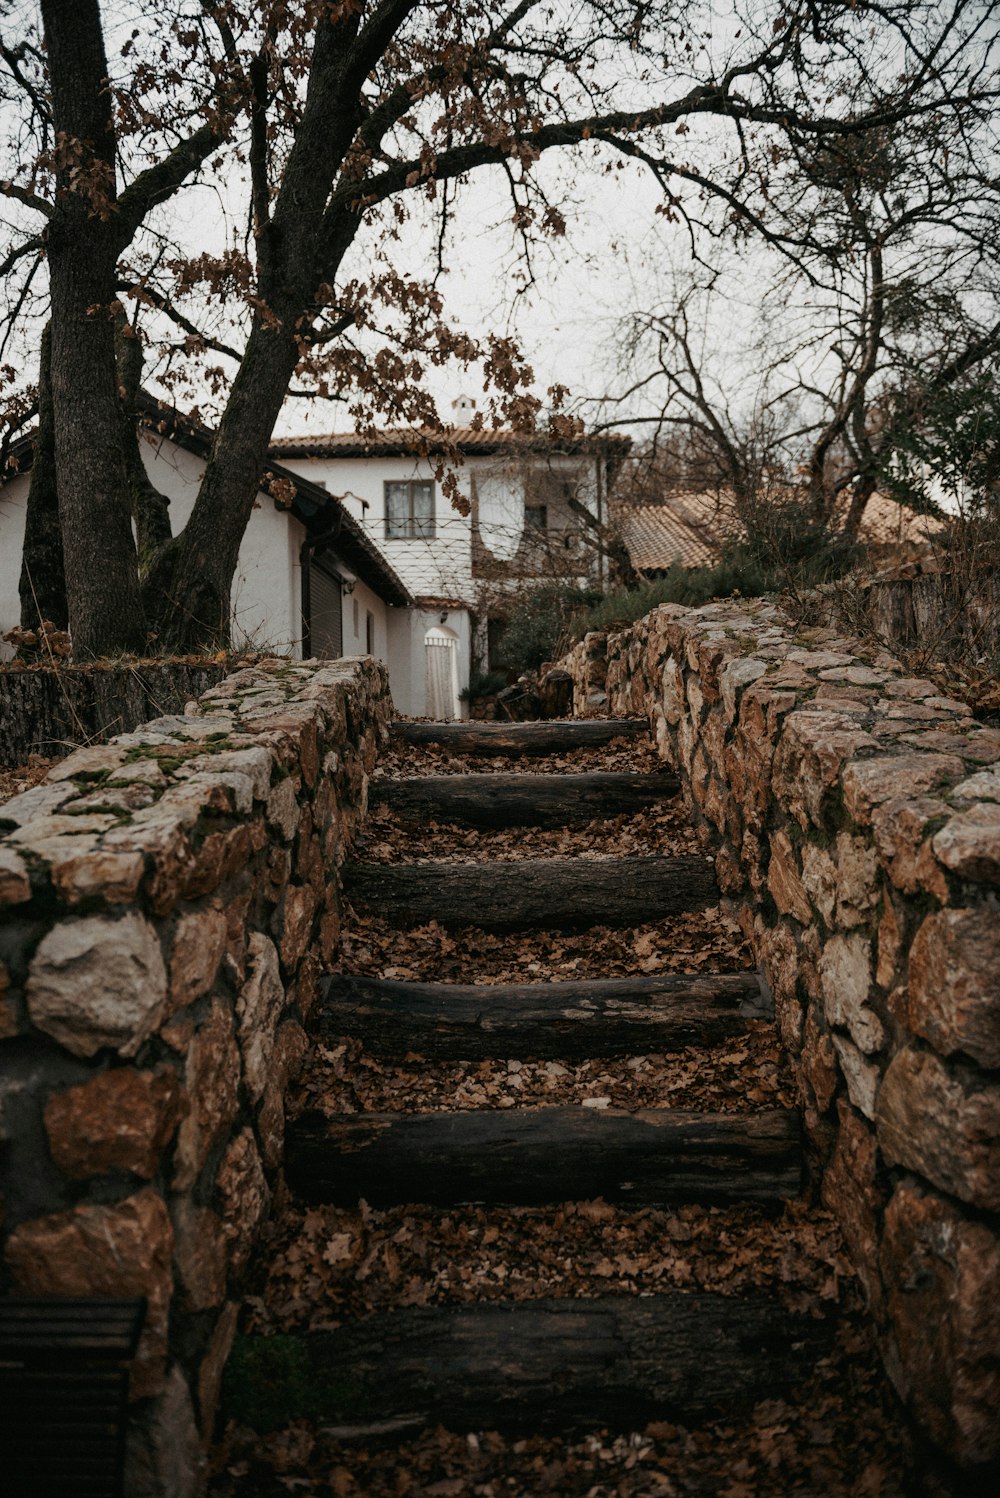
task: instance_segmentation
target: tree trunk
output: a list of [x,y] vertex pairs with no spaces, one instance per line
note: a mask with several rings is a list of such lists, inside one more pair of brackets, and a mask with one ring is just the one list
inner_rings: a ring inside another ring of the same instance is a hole
[[63,537],[69,621],[76,655],[90,656],[143,648],[145,636],[129,502],[114,350],[114,314],[117,247],[114,233],[115,155],[111,102],[98,3],[88,0],[69,6],[58,0],[43,0],[42,11],[51,82],[53,126],[66,157],[57,177],[56,209],[47,232],[52,328],[51,372],[60,519]]
[[367,910],[397,927],[418,926],[434,920],[451,929],[469,926],[495,931],[545,928],[580,929],[592,926],[629,927],[717,904],[719,896],[712,862],[699,854],[672,857],[577,859],[542,858],[508,863],[416,863],[400,865],[349,863],[344,866],[344,888],[354,908]]
[[802,1150],[798,1117],[792,1109],[734,1115],[652,1108],[634,1112],[571,1106],[420,1114],[305,1115],[288,1127],[286,1174],[291,1187],[307,1201],[351,1205],[362,1199],[378,1208],[414,1202],[445,1206],[468,1202],[530,1206],[600,1197],[637,1206],[657,1206],[680,1202],[776,1204],[798,1195],[801,1186]]
[[400,820],[421,823],[429,819],[482,828],[533,826],[563,827],[637,812],[677,794],[680,784],[673,773],[651,774],[600,773],[548,775],[472,774],[385,779],[372,782],[368,801],[371,806],[385,806]]
[[66,594],[62,536],[59,520],[55,451],[55,425],[53,412],[51,378],[51,323],[42,334],[39,379],[39,413],[27,500],[22,561],[19,585],[20,621],[23,628],[35,630],[44,619],[65,630],[69,622]]
[[736,1297],[704,1292],[672,1292],[649,1297],[547,1298],[514,1303],[411,1307],[380,1313],[334,1331],[299,1337],[240,1337],[235,1345],[223,1392],[224,1414],[257,1430],[309,1417],[344,1438],[378,1435],[373,1422],[405,1418],[414,1428],[434,1422],[456,1429],[496,1429],[525,1432],[587,1430],[604,1425],[633,1431],[653,1419],[689,1421],[768,1399],[795,1388],[831,1341],[831,1323],[791,1312],[780,1299],[758,1293]]
[[745,1031],[740,1004],[753,1016],[761,1012],[760,984],[755,973],[647,977],[526,984],[472,985],[404,982],[338,975],[326,980],[313,1020],[315,1032],[327,1039],[349,1035],[360,1039],[367,1051],[380,1056],[403,1056],[410,1051],[439,1059],[581,1059],[661,1052],[681,1047],[711,1045]]
[[143,462],[137,411],[137,399],[141,383],[143,362],[141,339],[122,314],[116,319],[116,357],[118,370],[123,436],[131,510],[135,524],[140,575],[148,571],[157,551],[170,540],[172,535],[168,499],[151,482]]

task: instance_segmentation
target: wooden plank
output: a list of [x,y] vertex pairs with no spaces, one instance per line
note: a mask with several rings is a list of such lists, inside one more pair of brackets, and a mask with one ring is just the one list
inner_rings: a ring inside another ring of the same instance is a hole
[[633,1112],[572,1106],[540,1109],[483,1110],[414,1114],[305,1115],[289,1127],[286,1142],[286,1177],[303,1199],[346,1205],[363,1199],[378,1207],[414,1202],[443,1205],[471,1202],[529,1205],[598,1197],[645,1206],[687,1201],[715,1204],[742,1201],[773,1204],[797,1195],[801,1183],[802,1155],[799,1120],[791,1109],[739,1115],[651,1108]]
[[396,1057],[413,1051],[438,1059],[569,1059],[618,1056],[717,1043],[745,1029],[740,1004],[755,1014],[760,1004],[760,986],[755,973],[649,976],[645,977],[528,984],[474,985],[404,982],[340,975],[325,978],[312,1024],[322,1037],[354,1035],[374,1054]]
[[674,774],[591,773],[587,774],[472,774],[375,780],[369,788],[369,804],[386,807],[402,821],[422,823],[431,820],[482,828],[501,828],[515,826],[570,826],[639,811],[678,793],[679,783]]
[[417,926],[434,920],[449,928],[470,926],[499,931],[542,928],[579,929],[594,926],[632,926],[715,905],[719,899],[712,861],[699,854],[670,857],[579,859],[527,859],[509,863],[432,862],[389,865],[349,862],[343,871],[345,889],[356,910],[371,912],[398,927]]
[[652,1419],[693,1421],[780,1396],[796,1386],[831,1343],[831,1323],[791,1313],[776,1297],[675,1292],[651,1297],[616,1296],[396,1309],[329,1332],[297,1337],[238,1337],[224,1378],[223,1415],[260,1430],[300,1417],[333,1424],[336,1434],[361,1438],[436,1422],[458,1429],[546,1432],[606,1426],[636,1430]]
[[649,725],[646,719],[569,719],[525,723],[429,722],[393,721],[389,731],[397,741],[419,746],[435,745],[459,754],[501,756],[544,755],[568,752],[583,748],[600,748],[618,739],[640,739],[649,737]]

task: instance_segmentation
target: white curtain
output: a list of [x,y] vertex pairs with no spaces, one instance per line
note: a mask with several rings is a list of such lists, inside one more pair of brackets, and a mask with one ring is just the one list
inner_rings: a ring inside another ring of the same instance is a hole
[[451,639],[429,635],[425,641],[426,671],[426,711],[428,716],[437,721],[453,720],[457,717],[455,685],[456,676],[455,657],[455,642]]

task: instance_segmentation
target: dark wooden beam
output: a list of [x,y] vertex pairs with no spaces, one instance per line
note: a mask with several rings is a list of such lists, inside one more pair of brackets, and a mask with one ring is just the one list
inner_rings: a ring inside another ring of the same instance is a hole
[[413,1051],[438,1059],[537,1058],[574,1059],[628,1055],[718,1043],[745,1029],[739,1006],[744,1003],[752,1014],[760,1011],[760,985],[754,973],[661,976],[528,984],[474,985],[405,982],[339,975],[324,980],[312,1023],[322,1037],[349,1035],[360,1038],[371,1053],[397,1057]]
[[355,909],[371,912],[398,927],[418,926],[435,920],[450,928],[474,926],[493,931],[545,928],[579,929],[598,925],[628,927],[715,905],[719,898],[712,861],[699,854],[672,857],[579,859],[527,859],[510,863],[435,862],[391,865],[350,862],[343,869],[344,888]]
[[433,745],[448,749],[455,754],[519,756],[524,755],[547,755],[585,748],[600,748],[618,739],[649,739],[649,725],[646,719],[569,719],[524,723],[440,722],[416,722],[397,720],[390,725],[391,736],[398,741],[418,746]]
[[471,774],[374,780],[370,785],[369,804],[385,807],[403,821],[421,823],[431,820],[489,829],[516,826],[569,826],[637,812],[678,793],[680,783],[673,774],[592,773],[555,775],[527,774]]
[[530,1205],[597,1197],[647,1206],[685,1201],[776,1203],[796,1195],[800,1188],[802,1153],[799,1120],[792,1110],[728,1114],[647,1109],[634,1112],[573,1106],[539,1109],[481,1110],[416,1114],[305,1115],[289,1127],[286,1143],[286,1177],[303,1199],[347,1205],[363,1199],[378,1207],[413,1202],[448,1205],[466,1202]]

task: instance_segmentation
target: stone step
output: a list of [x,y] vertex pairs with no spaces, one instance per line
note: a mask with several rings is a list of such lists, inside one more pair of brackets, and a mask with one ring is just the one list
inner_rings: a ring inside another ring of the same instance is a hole
[[225,1375],[222,1415],[259,1431],[300,1418],[318,1421],[335,1440],[396,1436],[438,1422],[456,1430],[477,1429],[542,1433],[600,1428],[637,1429],[653,1419],[693,1422],[791,1392],[831,1344],[831,1323],[793,1313],[772,1296],[674,1292],[649,1297],[607,1296],[590,1299],[551,1298],[511,1303],[399,1308],[332,1331],[294,1336],[237,1338]]
[[596,1197],[647,1207],[681,1202],[777,1204],[799,1194],[803,1162],[800,1122],[792,1110],[729,1114],[660,1109],[635,1110],[571,1107],[424,1113],[306,1114],[290,1125],[286,1135],[286,1177],[301,1199],[349,1206],[363,1199],[376,1208],[413,1202],[447,1206],[467,1202],[529,1206]]
[[449,928],[472,926],[495,931],[547,928],[580,929],[598,925],[627,927],[717,905],[719,895],[712,861],[699,854],[670,857],[550,858],[503,863],[426,862],[396,865],[350,862],[343,869],[344,889],[355,909],[373,914],[400,928],[437,922]]
[[431,745],[447,749],[456,754],[515,757],[548,755],[576,750],[601,748],[619,739],[637,740],[650,737],[647,719],[567,719],[524,723],[443,722],[416,722],[397,720],[390,725],[390,733],[395,741],[417,746]]
[[312,1022],[316,1034],[327,1039],[347,1035],[361,1039],[367,1051],[380,1056],[402,1056],[411,1051],[439,1060],[530,1059],[579,1059],[633,1055],[718,1043],[745,1030],[744,1014],[756,1017],[764,1011],[760,987],[755,973],[679,975],[524,984],[475,985],[405,982],[335,974],[323,980]]
[[421,824],[431,820],[487,829],[527,826],[562,827],[638,812],[678,793],[680,783],[673,774],[590,773],[557,775],[529,774],[471,774],[379,780],[371,783],[369,805],[383,806],[405,822]]

